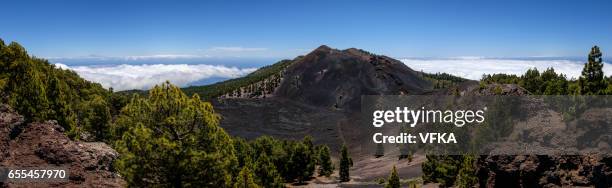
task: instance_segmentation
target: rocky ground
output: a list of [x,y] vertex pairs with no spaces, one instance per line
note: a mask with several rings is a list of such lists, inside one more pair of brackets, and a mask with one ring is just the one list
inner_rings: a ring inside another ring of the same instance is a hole
[[[380,178],[386,178],[394,165],[398,168],[399,175],[403,179],[419,178],[422,174],[421,165],[425,160],[424,156],[417,154],[412,162],[405,160],[397,160],[398,151],[385,151],[385,156],[377,158],[363,148],[366,134],[362,134],[368,129],[356,124],[359,114],[346,113],[330,107],[324,108],[313,105],[309,105],[280,98],[272,98],[264,100],[227,100],[225,104],[216,104],[216,108],[224,118],[221,124],[230,134],[254,138],[263,134],[288,139],[300,139],[305,135],[312,135],[316,144],[327,144],[331,146],[333,154],[337,154],[340,143],[347,143],[355,164],[351,170],[351,175],[353,179],[349,182],[338,184],[336,175],[330,178],[324,177],[316,177],[305,185],[290,185],[298,187],[382,187],[376,181]],[[481,156],[476,165],[481,187],[574,187],[578,186],[591,187],[612,187],[612,161],[610,157],[591,155],[547,155],[534,156],[526,155],[501,155],[499,156]],[[541,117],[536,114],[532,118],[516,124],[515,131],[511,135],[521,133],[525,136],[541,137],[549,134],[557,138],[574,138],[585,133],[585,127],[574,127],[575,131],[567,131],[565,127],[557,127],[563,125],[560,114],[542,109],[532,109],[529,113],[546,112]],[[448,95],[457,91],[462,95],[490,96],[495,95],[524,96],[530,93],[516,85],[508,84],[493,84],[481,86],[473,82],[462,85],[455,91],[451,89],[429,93],[435,95]],[[592,120],[607,119],[606,115],[609,111],[595,111],[583,113]],[[436,183],[426,183],[423,187],[437,187]],[[556,146],[554,142],[544,146],[551,147]],[[564,135],[569,132],[575,135]],[[571,128],[571,123],[567,125]]]
[[67,168],[69,181],[63,182],[29,183],[18,183],[16,182],[0,183],[1,187],[124,187],[125,183],[118,174],[112,171],[112,161],[118,157],[118,153],[105,143],[72,141],[64,133],[64,129],[53,121],[25,123],[23,117],[19,115],[6,105],[0,104],[0,166],[5,167],[25,168],[30,167],[44,168],[63,167]]
[[567,187],[610,187],[612,184],[612,171],[611,166],[612,158],[608,157],[593,155],[569,156],[546,156],[542,155],[536,156],[485,156],[480,158],[478,162],[478,173],[480,184],[484,187],[499,187],[502,185],[512,187],[558,187],[562,186]]
[[[612,157],[601,155],[498,155],[494,156],[481,156],[477,162],[477,175],[481,187],[612,187]],[[565,123],[560,113],[542,108],[533,108],[529,111],[536,114],[523,122],[516,123],[512,133],[509,137],[520,135],[535,141],[530,144],[541,153],[547,150],[556,149],[569,146],[581,147],[572,141],[586,135],[593,130],[600,132],[605,129],[596,125],[610,125],[610,109],[600,109],[594,108],[583,113],[580,118],[581,122],[578,126],[576,121]],[[491,84],[481,88],[471,88],[478,95],[497,95],[522,96],[529,94],[525,90],[515,85],[507,84]],[[602,149],[609,150],[609,141],[604,134],[600,134],[598,139],[594,139]],[[515,142],[508,142],[506,147],[502,144],[499,148],[516,148]],[[496,88],[501,88],[500,93],[493,92]],[[549,141],[542,140],[541,137],[550,137]],[[594,134],[588,137],[596,138]]]

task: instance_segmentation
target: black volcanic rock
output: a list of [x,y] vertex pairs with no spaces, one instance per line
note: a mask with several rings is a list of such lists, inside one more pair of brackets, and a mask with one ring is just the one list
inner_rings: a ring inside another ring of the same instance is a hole
[[276,96],[287,98],[318,106],[352,110],[359,109],[361,96],[385,94],[389,95],[412,94],[419,94],[432,87],[430,83],[419,76],[416,72],[397,60],[384,56],[375,55],[365,51],[353,48],[342,50],[333,49],[327,46],[323,45],[301,58],[297,59],[286,71],[285,78],[280,86],[276,91]]

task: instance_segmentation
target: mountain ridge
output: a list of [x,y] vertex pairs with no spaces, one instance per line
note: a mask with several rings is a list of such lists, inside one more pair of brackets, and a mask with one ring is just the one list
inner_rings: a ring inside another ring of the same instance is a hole
[[341,109],[346,105],[350,108],[356,109],[359,104],[356,100],[362,95],[392,94],[394,95],[423,93],[434,88],[432,80],[424,78],[427,74],[415,71],[400,61],[386,56],[374,54],[361,49],[351,48],[340,50],[325,45],[321,45],[305,55],[297,57],[291,60],[283,60],[271,65],[263,67],[246,76],[225,81],[205,86],[194,86],[183,88],[186,93],[191,94],[197,93],[205,100],[236,98],[258,98],[281,97],[316,105]]

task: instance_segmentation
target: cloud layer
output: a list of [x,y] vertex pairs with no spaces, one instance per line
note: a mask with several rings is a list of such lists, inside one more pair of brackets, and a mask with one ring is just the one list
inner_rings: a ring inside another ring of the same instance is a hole
[[179,86],[186,86],[194,82],[205,79],[214,78],[222,78],[226,79],[240,77],[256,70],[256,68],[246,68],[242,69],[234,67],[229,67],[218,65],[211,65],[201,64],[197,65],[179,64],[157,64],[129,65],[125,64],[109,66],[69,66],[57,63],[56,66],[63,69],[70,69],[75,71],[82,77],[88,80],[99,83],[106,88],[112,87],[116,91],[135,89],[148,89],[167,80]]
[[[106,88],[112,87],[116,91],[135,89],[148,89],[167,80],[179,86],[186,86],[199,81],[210,79],[228,79],[243,76],[256,70],[256,68],[240,68],[218,65],[196,64],[150,64],[134,65],[124,64],[108,66],[69,66],[59,63],[54,64],[60,68],[73,70],[85,79],[102,84]],[[544,70],[549,67],[555,68],[556,72],[565,74],[570,78],[579,78],[584,62],[571,60],[537,60],[515,59],[492,59],[471,57],[467,58],[427,59],[401,59],[405,64],[415,70],[433,73],[439,72],[443,72],[470,79],[477,80],[481,78],[483,74],[504,73],[522,75],[527,69],[535,67],[539,70]],[[606,63],[604,66],[604,71],[606,75],[612,75],[612,64]],[[171,57],[174,58],[183,58],[181,57]]]
[[[529,69],[534,67],[541,71],[546,69],[549,67],[553,67],[557,73],[563,73],[569,78],[578,78],[580,75],[584,65],[584,62],[580,61],[566,60],[539,60],[517,59],[499,59],[477,58],[451,58],[449,59],[401,59],[402,62],[413,69],[419,71],[429,72],[430,73],[443,72],[469,79],[477,80],[481,79],[483,74],[503,73],[521,75]],[[612,64],[606,63],[604,66],[604,72],[607,76],[612,74]]]

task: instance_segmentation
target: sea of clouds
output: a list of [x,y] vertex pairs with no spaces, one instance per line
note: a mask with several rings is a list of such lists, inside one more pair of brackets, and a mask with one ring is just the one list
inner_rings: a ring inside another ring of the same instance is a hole
[[[112,87],[116,91],[135,89],[148,89],[167,80],[181,87],[240,77],[252,72],[257,68],[240,68],[223,65],[195,64],[126,64],[104,65],[68,65],[60,63],[54,64],[60,68],[73,70],[85,79],[102,84],[106,88]],[[485,74],[503,73],[520,75],[530,68],[536,68],[541,71],[553,66],[556,72],[565,74],[569,78],[578,78],[584,65],[584,61],[575,60],[553,59],[505,59],[470,57],[464,57],[462,58],[405,58],[400,60],[416,71],[422,71],[430,73],[448,73],[457,76],[474,80],[478,80]],[[606,75],[612,75],[612,64],[606,63],[604,66],[604,71]]]
[[[550,67],[554,68],[555,72],[564,74],[569,78],[577,78],[579,77],[584,66],[585,61],[557,59],[506,59],[488,58],[474,57],[465,57],[461,58],[427,59],[419,58],[407,58],[401,59],[402,62],[416,71],[421,71],[429,73],[448,73],[457,76],[474,80],[478,80],[482,78],[483,74],[488,74],[501,73],[521,75],[525,73],[530,68],[536,68],[541,71],[545,70]],[[603,68],[606,75],[612,75],[612,64],[608,63],[605,63]]]
[[207,79],[229,79],[243,76],[256,70],[256,68],[243,68],[229,67],[221,65],[195,64],[149,64],[135,65],[125,64],[105,66],[98,66],[94,65],[84,66],[70,66],[59,63],[54,64],[60,68],[73,70],[82,77],[88,80],[99,83],[106,88],[112,87],[116,91],[135,89],[148,89],[167,80],[174,84],[178,85],[182,87],[190,85],[191,83]]

